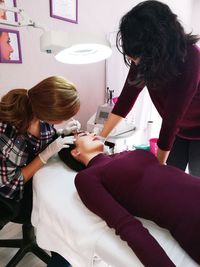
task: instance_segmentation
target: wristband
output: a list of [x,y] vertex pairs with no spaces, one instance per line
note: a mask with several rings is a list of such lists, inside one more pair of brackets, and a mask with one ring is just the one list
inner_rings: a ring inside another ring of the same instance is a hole
[[38,154],[38,155],[40,159],[43,164],[44,164],[48,163],[43,159],[42,158],[40,154]]

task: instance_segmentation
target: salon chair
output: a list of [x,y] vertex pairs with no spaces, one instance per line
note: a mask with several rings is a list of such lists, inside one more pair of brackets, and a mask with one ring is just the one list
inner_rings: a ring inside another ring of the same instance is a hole
[[18,208],[14,203],[13,205],[13,201],[9,199],[6,199],[0,196],[0,230],[9,222],[13,222],[15,223],[22,224],[22,238],[20,239],[14,239],[0,240],[0,247],[15,248],[20,248],[17,252],[13,257],[7,264],[5,267],[15,267],[19,262],[25,255],[26,253],[31,252],[34,254],[44,262],[47,264],[50,260],[50,256],[36,244],[35,234],[34,233],[34,229],[30,221],[27,221],[27,219],[16,217],[16,215]]

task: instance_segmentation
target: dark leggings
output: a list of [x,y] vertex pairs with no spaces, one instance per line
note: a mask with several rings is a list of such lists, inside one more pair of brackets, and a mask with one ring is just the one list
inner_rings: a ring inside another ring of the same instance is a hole
[[23,198],[22,199],[20,202],[20,211],[19,216],[26,218],[27,221],[30,221],[31,217],[32,208],[33,202],[33,196],[32,183],[32,179],[29,180],[29,181],[25,183],[24,190]]
[[187,166],[188,164],[188,169],[190,174],[195,176],[199,176],[200,178],[200,140],[188,140],[178,137],[176,137],[174,144],[170,152],[167,162],[168,165],[174,166],[184,171],[185,171]]

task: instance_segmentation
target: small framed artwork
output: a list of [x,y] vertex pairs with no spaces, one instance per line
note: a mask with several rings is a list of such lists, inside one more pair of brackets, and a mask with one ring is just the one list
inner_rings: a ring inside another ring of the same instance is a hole
[[[17,13],[2,9],[0,9],[0,19],[7,20],[10,22],[16,22],[17,20]],[[1,6],[10,8],[18,6],[17,5],[16,0],[0,0],[0,4]]]
[[0,28],[0,63],[22,63],[22,58],[20,42],[20,38],[19,31],[8,29],[6,29]]
[[50,16],[54,18],[77,24],[78,22],[78,0],[50,0]]

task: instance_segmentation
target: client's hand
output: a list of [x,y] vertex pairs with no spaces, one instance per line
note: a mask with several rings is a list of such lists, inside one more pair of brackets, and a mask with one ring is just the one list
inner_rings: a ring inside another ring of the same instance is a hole
[[68,136],[63,138],[60,136],[54,141],[50,144],[38,155],[41,161],[45,164],[47,163],[48,159],[58,152],[63,148],[69,147],[68,144],[73,144],[75,140],[74,136]]
[[61,135],[61,134],[68,135],[74,132],[76,132],[80,130],[81,126],[80,122],[77,120],[73,120],[69,121],[65,126],[64,129],[59,129],[58,128],[57,133]]

